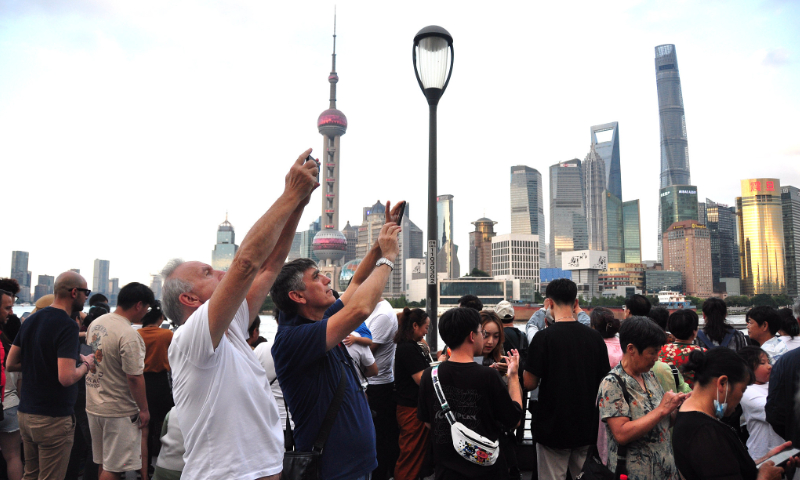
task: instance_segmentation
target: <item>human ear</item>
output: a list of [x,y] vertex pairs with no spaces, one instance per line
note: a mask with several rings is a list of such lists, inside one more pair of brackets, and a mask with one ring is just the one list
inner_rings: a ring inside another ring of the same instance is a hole
[[289,298],[296,303],[305,304],[306,302],[305,298],[301,294],[296,291],[290,291],[288,294]]
[[199,302],[199,298],[195,294],[188,292],[184,292],[179,297],[179,302],[184,305],[191,307],[196,307]]

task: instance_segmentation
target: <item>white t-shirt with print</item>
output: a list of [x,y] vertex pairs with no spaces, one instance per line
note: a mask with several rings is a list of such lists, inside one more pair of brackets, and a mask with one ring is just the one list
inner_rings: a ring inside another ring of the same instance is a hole
[[246,342],[249,314],[246,300],[240,307],[216,349],[213,348],[209,327],[208,302],[204,303],[176,332],[169,349],[169,361],[172,368],[174,386],[173,393],[179,425],[184,437],[185,447],[183,477],[195,480],[232,478],[253,479],[276,474],[282,471],[284,445],[278,410],[264,369]]
[[765,406],[769,387],[768,384],[759,385],[758,384],[748,385],[741,400],[743,415],[749,435],[746,445],[751,456],[755,460],[765,456],[769,450],[784,443],[784,440],[778,435],[767,421],[765,411]]
[[374,385],[388,384],[394,382],[394,361],[396,345],[393,340],[398,328],[398,319],[392,307],[387,300],[383,300],[377,304],[371,316],[365,322],[373,336],[372,342],[379,345],[373,353],[379,369],[378,375],[368,378],[369,384]]

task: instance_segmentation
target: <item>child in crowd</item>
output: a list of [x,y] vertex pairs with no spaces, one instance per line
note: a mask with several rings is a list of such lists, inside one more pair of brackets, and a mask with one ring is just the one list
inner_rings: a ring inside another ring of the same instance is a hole
[[754,460],[765,456],[769,450],[784,443],[784,439],[777,435],[770,424],[766,421],[765,407],[768,391],[768,384],[772,367],[769,356],[765,351],[758,347],[748,346],[739,350],[738,354],[747,364],[754,373],[754,383],[747,387],[742,397],[741,404],[749,435],[746,445],[750,455]]

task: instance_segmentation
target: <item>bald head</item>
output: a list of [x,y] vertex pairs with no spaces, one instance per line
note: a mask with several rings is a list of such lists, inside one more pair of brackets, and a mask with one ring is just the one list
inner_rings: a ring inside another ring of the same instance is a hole
[[72,271],[68,271],[59,275],[56,280],[54,286],[54,293],[56,298],[63,298],[71,296],[71,291],[76,288],[86,288],[87,282],[80,274]]

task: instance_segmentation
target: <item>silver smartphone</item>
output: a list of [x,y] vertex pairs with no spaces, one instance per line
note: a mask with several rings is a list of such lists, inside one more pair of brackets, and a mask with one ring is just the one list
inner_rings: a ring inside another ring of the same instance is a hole
[[757,465],[759,469],[768,461],[774,461],[775,466],[782,467],[790,458],[800,455],[800,450],[796,448],[790,448],[792,449],[785,450],[769,458]]

